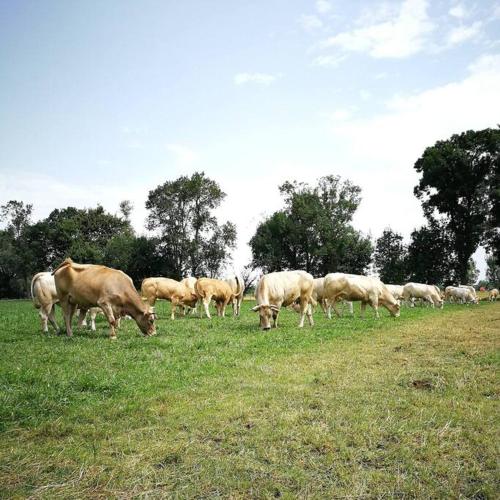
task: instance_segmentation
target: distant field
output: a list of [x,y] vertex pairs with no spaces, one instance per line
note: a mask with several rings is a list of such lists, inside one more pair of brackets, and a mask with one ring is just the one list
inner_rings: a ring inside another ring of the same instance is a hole
[[500,303],[481,302],[478,306],[445,306],[444,311],[427,308],[403,309],[400,319],[391,318],[384,309],[378,322],[367,309],[367,318],[326,319],[317,311],[315,328],[297,329],[298,315],[284,310],[280,328],[266,333],[257,329],[257,314],[249,312],[252,302],[244,302],[242,318],[181,318],[173,322],[166,318],[171,305],[161,303],[157,337],[142,339],[134,322],[125,320],[116,342],[108,341],[105,321],[100,317],[97,332],[76,330],[74,338],[41,335],[37,313],[28,301],[0,301],[0,497],[178,497],[287,498],[434,497],[498,498]]

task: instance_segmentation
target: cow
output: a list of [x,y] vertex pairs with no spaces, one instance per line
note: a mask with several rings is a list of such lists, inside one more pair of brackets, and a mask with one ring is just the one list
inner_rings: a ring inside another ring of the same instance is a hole
[[234,297],[234,292],[230,285],[225,281],[217,279],[207,278],[199,278],[195,284],[195,291],[198,298],[200,308],[199,312],[200,318],[204,315],[200,305],[203,305],[207,318],[211,318],[209,310],[209,306],[212,299],[215,301],[217,312],[217,316],[225,317],[225,310],[228,303],[232,301]]
[[257,305],[252,308],[252,311],[259,312],[260,320],[260,327],[264,330],[269,330],[271,327],[271,316],[273,319],[273,326],[275,329],[278,325],[278,318],[281,307],[291,305],[298,300],[301,317],[300,316],[299,328],[303,328],[305,316],[307,315],[310,326],[315,325],[312,316],[311,306],[315,306],[316,302],[313,298],[314,280],[311,274],[304,271],[299,270],[293,271],[274,272],[264,275],[260,280],[256,288],[255,296],[256,296]]
[[474,287],[469,285],[463,285],[459,284],[458,287],[460,288],[464,288],[469,290],[474,298],[477,299],[477,295],[476,291]]
[[[181,280],[180,283],[184,284],[190,291],[192,294],[196,294],[195,289],[195,284],[197,280],[197,278],[193,277],[188,277]],[[189,307],[191,306],[184,305],[182,309],[184,315],[189,314],[190,310],[193,315],[196,311],[196,303],[194,307]]]
[[142,333],[147,337],[156,334],[155,321],[155,315],[141,299],[130,277],[121,271],[100,265],[84,264],[77,264],[67,257],[53,272],[59,302],[63,310],[67,335],[72,336],[71,320],[77,306],[86,311],[92,307],[100,307],[107,319],[110,327],[110,339],[116,340],[115,328],[117,324],[117,319],[128,314],[134,319]]
[[489,291],[489,301],[491,302],[496,301],[499,295],[499,290],[495,288]]
[[327,299],[331,301],[336,315],[341,317],[335,305],[338,300],[361,301],[361,317],[364,317],[366,306],[367,303],[374,309],[375,317],[379,318],[378,306],[381,305],[387,309],[393,317],[399,317],[400,313],[400,305],[383,283],[379,279],[362,275],[358,275],[339,273],[330,273],[325,278],[324,288]]
[[[328,318],[331,319],[331,305],[328,299],[326,298],[324,288],[324,278],[314,278],[314,285],[312,297],[318,303],[319,303],[323,311]],[[349,301],[342,300],[342,310],[344,314],[345,307],[347,307],[350,315],[353,315],[353,303]],[[292,306],[292,307],[296,312],[300,312],[300,301],[296,301]]]
[[189,289],[185,284],[169,278],[156,277],[146,278],[142,281],[141,288],[141,294],[144,300],[153,308],[157,299],[163,299],[171,302],[171,319],[175,320],[175,311],[178,306],[184,306],[195,307],[197,300],[196,294]]
[[245,290],[243,278],[239,275],[235,275],[224,279],[230,286],[233,292],[233,298],[232,302],[233,312],[233,316],[239,316],[240,314],[241,304],[243,300],[244,288]]
[[39,310],[39,314],[42,324],[42,328],[43,332],[48,332],[48,320],[58,334],[59,330],[55,317],[55,306],[59,301],[54,278],[50,272],[39,272],[33,276],[31,283],[31,294],[34,305]]
[[449,299],[452,298],[462,304],[467,303],[478,303],[477,297],[466,287],[446,287],[445,292],[445,299]]
[[411,302],[415,299],[421,299],[430,303],[433,308],[436,306],[443,308],[443,301],[441,297],[441,293],[438,287],[434,285],[423,284],[419,283],[407,283],[403,289],[403,297],[406,302]]
[[401,301],[403,300],[403,285],[387,284],[385,284],[386,287],[391,293],[396,300]]

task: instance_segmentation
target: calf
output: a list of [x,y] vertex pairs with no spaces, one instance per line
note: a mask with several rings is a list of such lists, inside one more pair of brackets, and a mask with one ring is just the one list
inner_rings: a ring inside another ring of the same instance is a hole
[[60,304],[63,310],[66,327],[67,335],[72,336],[71,320],[78,305],[84,310],[97,306],[102,309],[108,321],[110,328],[110,339],[116,339],[115,328],[117,324],[117,319],[128,314],[135,320],[142,333],[146,336],[154,335],[156,331],[154,321],[156,316],[141,299],[134,286],[131,278],[121,271],[104,266],[87,264],[78,264],[67,258],[59,265],[53,273]]

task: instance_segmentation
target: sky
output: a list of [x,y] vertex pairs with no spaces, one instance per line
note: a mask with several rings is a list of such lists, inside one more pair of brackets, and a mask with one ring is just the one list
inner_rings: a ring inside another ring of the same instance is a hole
[[[350,0],[158,1],[0,0],[0,205],[13,198],[34,204],[34,219],[46,217],[54,208],[102,206],[115,214],[122,199],[133,201],[132,223],[139,234],[145,233],[145,201],[149,191],[166,181],[201,170],[218,182],[227,196],[217,213],[220,221],[231,220],[238,226],[238,244],[232,263],[237,270],[251,260],[248,243],[259,222],[284,205],[277,188],[285,179],[313,183],[322,175],[335,174],[362,186],[362,201],[354,219],[354,226],[375,238],[388,226],[408,237],[413,229],[424,224],[420,203],[412,194],[419,177],[412,167],[426,147],[465,130],[495,127],[500,121],[500,1],[417,0],[371,1]],[[474,257],[484,273],[484,251],[479,250]]]

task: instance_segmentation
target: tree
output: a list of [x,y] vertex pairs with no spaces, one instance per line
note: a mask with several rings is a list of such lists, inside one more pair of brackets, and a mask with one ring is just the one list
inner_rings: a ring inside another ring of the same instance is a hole
[[447,141],[438,141],[433,147],[428,147],[417,161],[414,167],[421,177],[413,192],[421,200],[424,213],[428,221],[440,216],[450,235],[452,246],[456,259],[453,267],[458,280],[465,283],[467,276],[469,259],[482,241],[491,247],[498,243],[498,229],[494,227],[498,222],[499,193],[498,188],[500,153],[500,129],[487,129],[479,131],[468,131],[458,135],[454,135]]
[[488,280],[490,288],[500,288],[500,266],[498,262],[493,255],[487,256],[486,263],[487,263],[486,278]]
[[470,285],[474,285],[477,282],[480,272],[476,265],[476,264],[473,258],[469,259],[467,275],[466,280],[464,284]]
[[360,202],[360,188],[347,181],[341,181],[340,177],[331,175],[319,179],[316,186],[294,182],[286,182],[278,188],[284,199],[285,205],[284,209],[277,211],[260,224],[250,242],[253,257],[252,265],[261,268],[266,272],[288,269],[303,269],[315,275],[322,276],[336,270],[361,273],[371,261],[372,246],[370,240],[355,230],[350,224],[353,216]]
[[453,269],[452,239],[447,230],[445,225],[433,220],[428,225],[415,230],[411,234],[411,240],[409,245],[406,266],[410,281],[432,284],[441,284],[448,285],[456,282]]
[[405,282],[407,277],[406,267],[407,251],[403,242],[403,237],[390,229],[385,229],[381,237],[377,239],[374,258],[375,267],[380,275],[380,279],[385,283],[401,284]]
[[20,238],[22,231],[30,224],[33,206],[30,204],[24,205],[24,202],[20,201],[12,200],[0,207],[0,221],[7,221],[7,229],[13,233],[13,237],[16,239]]
[[236,239],[236,227],[230,223],[219,225],[213,213],[226,196],[217,183],[201,173],[196,172],[190,177],[182,176],[173,181],[168,181],[149,192],[146,208],[150,211],[147,221],[147,229],[158,231],[160,243],[160,252],[170,264],[172,277],[179,279],[188,274],[199,276],[204,274],[217,275],[230,257],[230,250],[234,247]]
[[133,204],[128,200],[124,200],[119,203],[120,212],[125,220],[130,221],[130,215],[133,209]]

